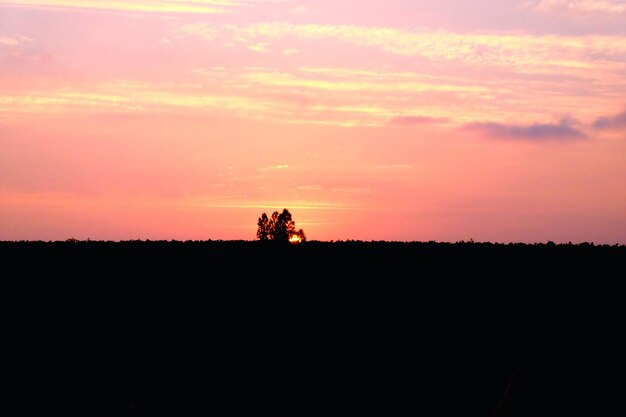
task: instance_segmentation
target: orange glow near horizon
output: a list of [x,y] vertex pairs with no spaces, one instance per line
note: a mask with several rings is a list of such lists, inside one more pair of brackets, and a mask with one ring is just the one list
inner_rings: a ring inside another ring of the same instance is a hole
[[0,0],[0,240],[131,239],[254,239],[259,214],[287,208],[310,240],[441,240],[626,243],[626,7],[623,0],[583,1],[419,1],[349,0],[330,2],[307,0],[146,0],[131,2],[112,0]]

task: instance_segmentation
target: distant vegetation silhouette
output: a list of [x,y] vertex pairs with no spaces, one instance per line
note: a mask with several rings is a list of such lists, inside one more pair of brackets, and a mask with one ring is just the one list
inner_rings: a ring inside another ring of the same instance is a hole
[[[3,306],[8,315],[3,326],[5,361],[2,371],[13,382],[5,390],[5,408],[36,410],[34,414],[77,414],[89,416],[204,415],[237,404],[236,411],[249,412],[240,402],[243,395],[255,409],[291,410],[303,403],[315,405],[320,414],[333,407],[385,415],[407,413],[441,416],[519,417],[526,416],[614,416],[623,404],[620,380],[624,354],[619,329],[623,327],[623,272],[626,255],[625,245],[563,244],[522,244],[353,241],[322,242],[309,239],[304,245],[268,244],[258,241],[67,241],[53,242],[0,242],[0,263],[3,267]],[[268,240],[297,231],[288,213],[261,217],[262,237]]]
[[257,238],[262,241],[286,242],[295,243],[301,243],[306,241],[306,235],[302,229],[296,230],[295,223],[289,210],[285,209],[280,214],[276,210],[269,218],[265,212],[258,220]]

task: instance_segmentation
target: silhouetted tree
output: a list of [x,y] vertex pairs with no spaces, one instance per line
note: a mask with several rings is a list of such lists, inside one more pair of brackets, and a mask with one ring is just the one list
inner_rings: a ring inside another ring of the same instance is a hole
[[293,221],[291,213],[286,208],[280,214],[276,211],[269,218],[265,212],[258,220],[257,238],[262,241],[267,241],[288,242],[291,240],[297,240],[303,242],[307,239],[303,229],[295,230],[295,221]]
[[303,230],[304,229],[299,229],[299,230],[293,233],[292,236],[292,237],[296,237],[300,242],[305,242],[306,240],[306,236]]
[[262,241],[266,241],[271,239],[271,235],[272,225],[266,213],[263,213],[261,217],[258,219],[258,223],[257,238]]

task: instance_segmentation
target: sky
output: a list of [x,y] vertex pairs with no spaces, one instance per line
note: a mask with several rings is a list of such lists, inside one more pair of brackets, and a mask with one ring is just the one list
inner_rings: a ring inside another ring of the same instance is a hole
[[255,239],[257,217],[286,207],[310,240],[381,240],[422,241],[567,242],[626,243],[626,0],[120,0],[0,0],[0,240],[129,239]]

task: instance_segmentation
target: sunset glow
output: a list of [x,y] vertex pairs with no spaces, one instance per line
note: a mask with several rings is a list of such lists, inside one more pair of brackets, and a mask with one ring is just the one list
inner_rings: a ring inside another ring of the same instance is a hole
[[293,244],[298,244],[302,242],[302,240],[299,236],[295,235],[292,235],[289,240],[290,243]]
[[140,0],[0,0],[0,240],[45,239],[254,239],[259,214],[288,208],[309,240],[396,240],[566,242],[626,243],[626,0],[441,0]]

